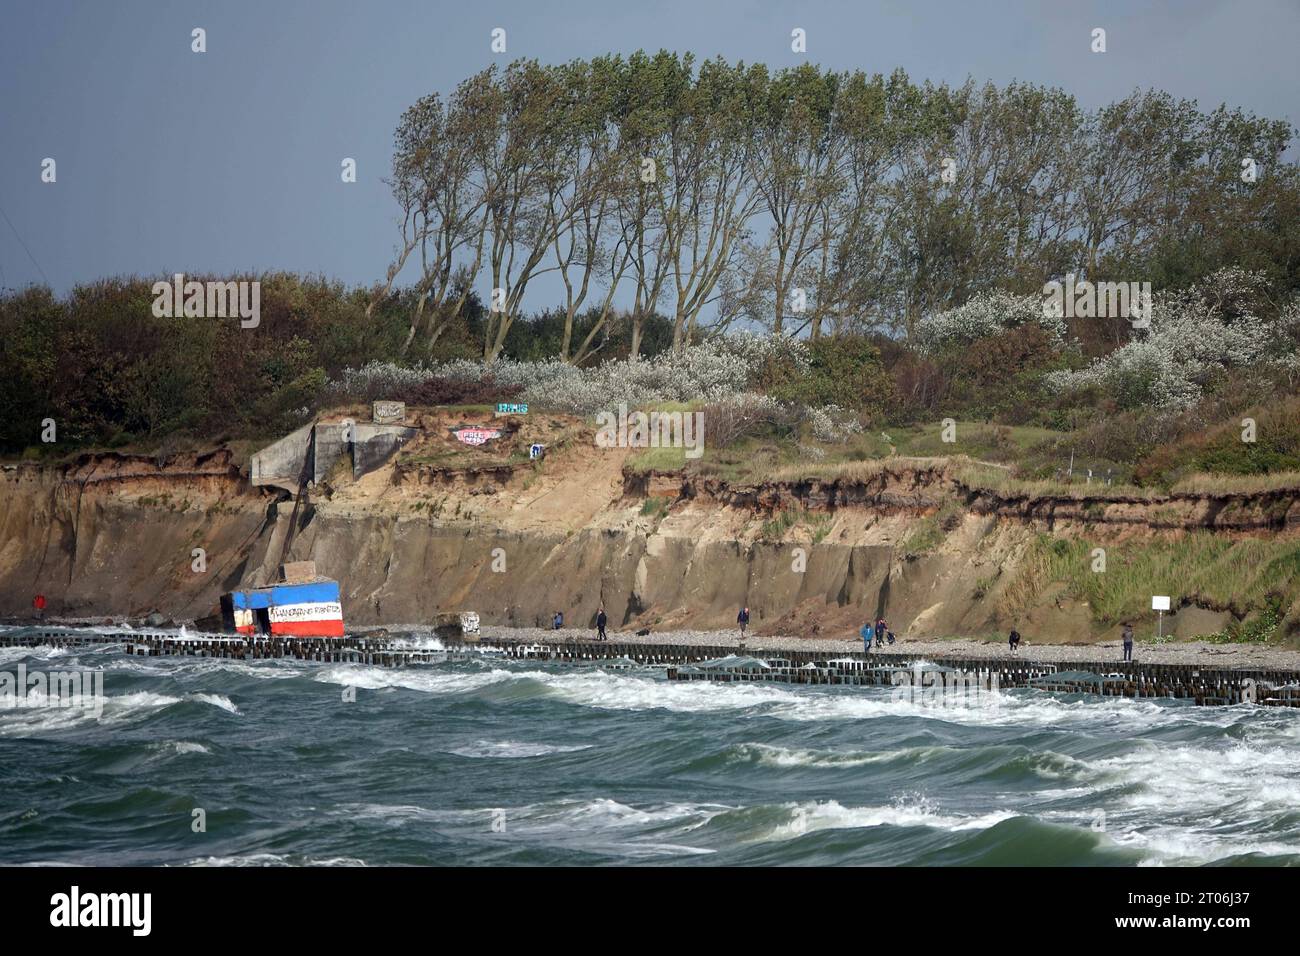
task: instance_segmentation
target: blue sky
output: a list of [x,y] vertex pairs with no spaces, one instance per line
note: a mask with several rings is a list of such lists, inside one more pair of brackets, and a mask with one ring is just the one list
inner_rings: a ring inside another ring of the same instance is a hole
[[[47,279],[58,291],[107,275],[288,269],[365,284],[381,278],[395,243],[396,208],[381,180],[389,165],[392,132],[402,110],[427,91],[445,91],[490,62],[525,56],[553,62],[602,53],[664,48],[786,66],[804,59],[790,50],[791,29],[807,30],[808,59],[832,67],[887,73],[900,65],[916,79],[1026,81],[1062,86],[1090,107],[1154,86],[1209,107],[1223,102],[1296,124],[1300,96],[1300,4],[1293,0],[1150,2],[815,2],[710,2],[703,0],[497,3],[396,0],[261,2],[93,2],[4,0],[0,9],[0,207],[13,225],[0,220],[0,285],[20,287]],[[344,156],[358,161],[358,183],[343,184],[339,175]],[[1090,31],[1107,29],[1108,53],[1090,53]],[[507,55],[490,52],[492,28],[507,29]],[[207,30],[207,53],[190,52],[192,28]],[[40,182],[43,158],[57,160],[57,183]]]

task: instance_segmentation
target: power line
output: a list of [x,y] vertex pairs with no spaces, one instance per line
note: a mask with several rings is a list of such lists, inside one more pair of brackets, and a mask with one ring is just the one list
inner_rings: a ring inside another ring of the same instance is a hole
[[20,244],[39,272],[47,285],[53,287],[48,277],[7,215],[2,206],[0,206],[0,214],[4,219]]

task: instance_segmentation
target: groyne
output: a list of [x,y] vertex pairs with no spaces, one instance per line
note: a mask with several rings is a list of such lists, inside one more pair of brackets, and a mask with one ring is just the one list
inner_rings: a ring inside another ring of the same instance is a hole
[[120,645],[127,655],[207,657],[245,660],[280,659],[393,667],[435,664],[490,655],[565,665],[626,668],[637,666],[664,667],[666,679],[678,681],[765,682],[801,685],[907,687],[936,694],[1026,688],[1055,693],[1082,693],[1121,697],[1187,699],[1206,706],[1252,703],[1270,706],[1300,706],[1300,670],[1215,668],[1192,664],[1102,663],[1095,661],[1037,661],[1029,657],[1005,659],[899,653],[838,653],[803,648],[771,649],[748,655],[744,646],[632,643],[575,639],[551,642],[496,638],[481,640],[433,640],[377,633],[340,639],[185,635],[162,632],[117,633],[37,626],[0,634],[0,647]]

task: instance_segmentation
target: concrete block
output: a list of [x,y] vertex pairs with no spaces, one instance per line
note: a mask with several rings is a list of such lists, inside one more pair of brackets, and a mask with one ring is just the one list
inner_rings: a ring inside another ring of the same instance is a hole
[[298,429],[252,456],[250,470],[251,483],[255,486],[271,485],[296,490],[311,446],[314,423]]
[[353,474],[356,479],[379,467],[390,458],[404,444],[418,434],[418,429],[396,425],[358,424],[355,428],[355,441],[352,448],[353,460]]

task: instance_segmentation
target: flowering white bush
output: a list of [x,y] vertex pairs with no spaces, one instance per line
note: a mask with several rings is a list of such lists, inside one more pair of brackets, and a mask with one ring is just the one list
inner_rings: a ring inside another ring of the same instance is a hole
[[1216,375],[1229,368],[1300,369],[1300,360],[1285,330],[1298,304],[1293,302],[1272,320],[1255,314],[1262,302],[1263,277],[1234,268],[1221,270],[1184,291],[1156,293],[1153,297],[1150,328],[1123,346],[1092,362],[1086,369],[1050,373],[1045,381],[1060,392],[1096,386],[1112,397],[1124,408],[1149,407],[1165,410],[1187,409],[1201,400],[1205,388]]
[[704,427],[709,445],[713,447],[726,447],[766,426],[794,426],[799,418],[799,412],[790,406],[766,394],[741,392],[719,398],[706,405],[704,411]]
[[430,370],[420,367],[410,368],[375,360],[358,369],[348,368],[343,370],[340,377],[326,385],[326,394],[332,398],[367,400],[386,398],[403,394],[434,375]]
[[810,423],[813,436],[820,441],[831,443],[846,443],[851,435],[862,433],[863,427],[857,416],[835,405],[828,405],[817,408],[807,408],[805,415],[806,420]]
[[800,457],[806,460],[813,461],[821,461],[825,459],[826,455],[825,450],[817,446],[798,443],[796,449]]
[[1015,295],[1003,290],[976,293],[961,306],[922,319],[917,328],[918,345],[922,351],[933,353],[948,345],[965,344],[1015,328],[1033,324],[1041,326],[1058,346],[1064,343],[1066,332],[1065,320],[1058,316],[1044,316],[1043,297],[1037,294]]
[[810,367],[806,344],[790,337],[741,334],[716,338],[684,349],[678,356],[668,352],[637,361],[613,360],[585,370],[555,358],[531,363],[502,359],[489,366],[465,359],[427,367],[405,368],[388,363],[372,362],[360,369],[347,369],[329,388],[334,397],[373,398],[402,394],[433,376],[471,383],[489,377],[499,385],[522,388],[518,400],[535,406],[586,415],[624,403],[633,408],[658,402],[713,401],[742,394],[750,381],[769,358],[782,357],[804,372]]

